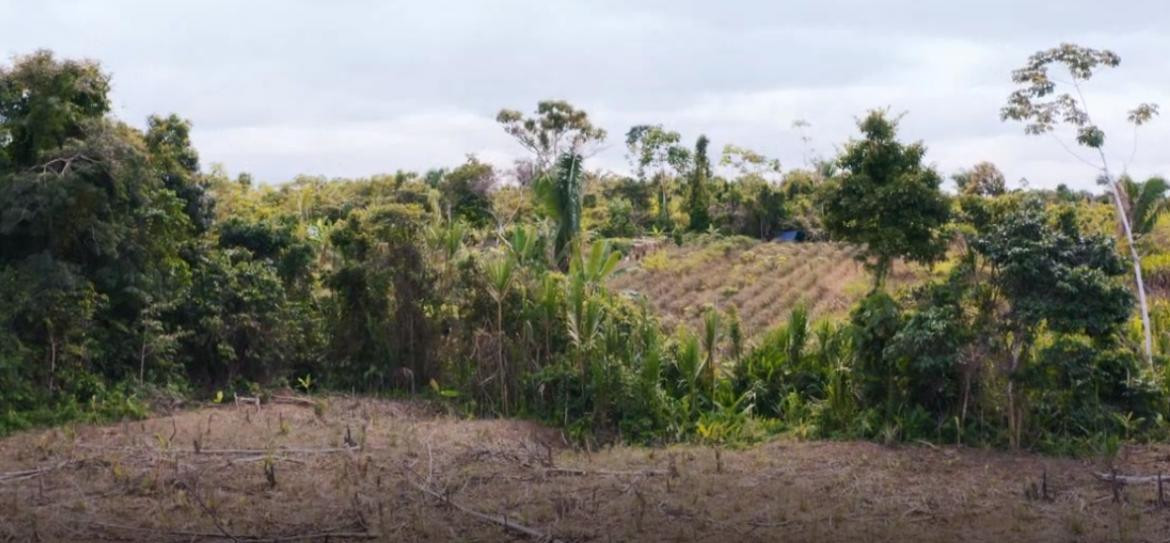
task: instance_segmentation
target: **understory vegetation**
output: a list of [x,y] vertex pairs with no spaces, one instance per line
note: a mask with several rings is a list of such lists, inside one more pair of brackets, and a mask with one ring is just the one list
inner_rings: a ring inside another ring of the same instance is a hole
[[[531,155],[507,171],[472,157],[455,167],[358,179],[303,177],[272,186],[201,165],[187,121],[175,115],[151,116],[142,130],[110,115],[109,78],[95,62],[59,59],[41,50],[0,70],[0,433],[69,420],[142,416],[153,398],[259,396],[276,387],[371,394],[408,393],[438,397],[468,415],[534,417],[562,427],[578,439],[595,441],[745,443],[784,431],[799,436],[1022,447],[1055,452],[1116,451],[1121,441],[1170,438],[1170,301],[1170,224],[1162,219],[1167,183],[1103,174],[1108,193],[1009,189],[995,166],[984,162],[954,176],[959,194],[947,194],[922,145],[898,139],[898,118],[880,109],[865,114],[839,154],[784,171],[777,160],[731,144],[716,158],[705,135],[690,145],[661,125],[636,125],[625,134],[632,176],[590,171],[585,156],[608,135],[566,101],[543,101],[532,116],[504,109],[497,120]],[[700,246],[730,254],[786,234],[797,243],[822,244],[838,259],[858,258],[869,273],[852,307],[814,319],[816,267],[792,276],[790,292],[753,291],[750,277],[725,297],[742,302],[693,307],[677,327],[666,326],[649,293],[615,286],[636,259],[644,269],[684,269],[668,246]],[[1070,62],[1075,71],[1117,64],[1096,50],[1060,49],[1034,56],[1019,82],[1036,81],[1048,64]],[[752,317],[780,303],[788,315],[766,330],[747,330],[743,315],[750,304]],[[1004,117],[1027,121],[1047,93],[1013,96]],[[1099,150],[1098,128],[1081,123],[1077,143]],[[918,266],[916,281],[889,281],[897,266]],[[1145,103],[1130,120],[1145,123],[1158,109]],[[1050,118],[1027,128],[1038,134],[1052,129]]]

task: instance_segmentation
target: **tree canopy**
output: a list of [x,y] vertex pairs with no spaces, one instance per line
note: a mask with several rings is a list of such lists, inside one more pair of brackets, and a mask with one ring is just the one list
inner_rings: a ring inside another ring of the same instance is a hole
[[935,171],[922,163],[926,149],[921,143],[903,144],[896,140],[897,121],[888,119],[884,111],[874,110],[858,123],[863,139],[849,141],[838,160],[842,174],[827,183],[822,194],[825,226],[832,235],[864,246],[863,256],[870,259],[875,278],[875,287],[882,283],[896,258],[925,263],[934,262],[944,254],[947,240],[942,229],[949,219],[949,203],[939,189],[941,179]]

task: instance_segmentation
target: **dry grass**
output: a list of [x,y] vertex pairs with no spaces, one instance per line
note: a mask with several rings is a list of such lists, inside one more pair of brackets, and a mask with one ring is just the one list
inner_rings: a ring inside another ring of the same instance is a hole
[[[144,421],[105,426],[68,427],[21,434],[0,441],[0,540],[287,541],[299,540],[488,541],[551,539],[566,541],[956,541],[1166,541],[1170,536],[1170,509],[1156,507],[1153,485],[1120,487],[1116,503],[1112,486],[1096,479],[1092,462],[948,447],[886,447],[869,443],[775,441],[745,450],[717,450],[698,446],[659,448],[614,447],[590,452],[567,448],[557,432],[525,421],[456,419],[415,403],[333,397],[324,411],[301,405],[228,406],[187,411]],[[1170,446],[1125,449],[1118,464],[1122,473],[1170,473]],[[1047,474],[1048,498],[1036,491]]]
[[[725,311],[734,305],[749,337],[758,335],[783,322],[796,305],[805,304],[813,318],[842,316],[868,290],[870,278],[863,266],[854,258],[857,253],[856,247],[835,243],[768,243],[747,240],[665,247],[649,255],[640,262],[628,263],[610,280],[610,286],[617,291],[633,291],[645,296],[659,315],[670,325],[681,323],[698,327],[704,307],[711,306]],[[915,266],[897,264],[890,282],[894,289],[920,281],[927,272]]]

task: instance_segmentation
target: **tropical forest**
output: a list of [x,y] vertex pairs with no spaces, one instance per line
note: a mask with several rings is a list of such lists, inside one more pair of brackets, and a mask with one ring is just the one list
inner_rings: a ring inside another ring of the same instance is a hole
[[[1018,56],[996,123],[1065,150],[1091,188],[1037,187],[1003,174],[993,156],[974,157],[957,172],[936,167],[930,143],[903,135],[908,112],[880,106],[854,112],[855,124],[825,151],[784,163],[764,151],[656,122],[605,127],[586,109],[559,97],[499,105],[495,124],[521,158],[505,164],[468,153],[463,161],[352,178],[311,175],[264,181],[203,160],[183,112],[120,119],[111,93],[120,80],[97,61],[38,50],[19,53],[0,70],[0,541],[907,541],[1165,541],[1170,529],[1170,185],[1162,176],[1134,176],[1104,145],[1160,121],[1157,103],[1136,101],[1109,134],[1092,107],[1095,76],[1125,70],[1119,52],[1065,43]],[[626,159],[622,172],[596,165],[601,148]]]

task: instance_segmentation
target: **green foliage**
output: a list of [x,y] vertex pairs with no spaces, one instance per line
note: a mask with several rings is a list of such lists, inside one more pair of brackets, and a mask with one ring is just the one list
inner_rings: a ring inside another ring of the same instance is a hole
[[626,143],[628,151],[628,157],[635,169],[639,180],[645,181],[651,176],[658,187],[656,226],[663,230],[673,230],[673,222],[670,216],[671,194],[671,180],[666,169],[673,169],[678,175],[684,173],[691,162],[690,152],[684,147],[677,144],[681,138],[678,132],[665,130],[661,125],[637,125],[629,129],[626,135]]
[[664,177],[666,168],[672,168],[679,172],[684,171],[690,162],[690,154],[686,148],[678,145],[681,137],[678,132],[665,130],[661,125],[638,125],[629,129],[626,135],[626,143],[628,151],[628,157],[635,169],[639,178],[645,181],[649,176]]
[[[1117,67],[1121,62],[1120,56],[1111,51],[1088,48],[1065,42],[1057,47],[1037,52],[1030,57],[1025,65],[1012,73],[1012,81],[1021,86],[1009,96],[1008,103],[1001,110],[1001,118],[1026,122],[1025,131],[1030,134],[1041,134],[1053,131],[1058,124],[1065,123],[1074,127],[1077,131],[1076,141],[1080,144],[1089,148],[1102,149],[1106,135],[1092,120],[1087,112],[1078,82],[1090,79],[1096,71],[1102,68]],[[1142,103],[1128,113],[1128,119],[1136,125],[1144,124],[1159,112],[1155,104]],[[1076,97],[1069,93],[1056,93],[1057,83],[1064,74],[1053,77],[1048,71],[1055,66],[1065,68],[1077,93]]]
[[1152,232],[1159,217],[1166,209],[1167,203],[1165,196],[1170,187],[1165,180],[1159,177],[1152,177],[1143,182],[1138,182],[1127,176],[1122,176],[1118,181],[1129,217],[1131,228],[1135,237],[1140,237]]
[[838,161],[844,173],[828,182],[823,192],[824,222],[829,234],[840,239],[864,245],[863,256],[874,260],[871,264],[875,279],[875,288],[882,284],[896,257],[923,263],[933,263],[943,255],[947,241],[940,230],[949,220],[949,203],[939,189],[940,179],[934,170],[922,164],[926,148],[920,143],[904,145],[896,140],[897,122],[887,119],[883,111],[872,111],[858,124],[864,138],[847,144]]
[[689,214],[689,227],[690,231],[704,232],[710,225],[710,218],[709,214],[710,198],[708,185],[710,176],[710,164],[707,152],[709,141],[706,136],[700,136],[696,143],[693,170],[690,177],[686,206]]
[[638,232],[637,224],[635,223],[633,207],[629,201],[620,197],[616,197],[609,200],[607,208],[607,222],[600,230],[601,234],[610,237],[634,237]]
[[1043,322],[1050,329],[1060,332],[1084,332],[1097,337],[1112,332],[1128,317],[1133,301],[1126,288],[1115,279],[1125,272],[1112,240],[1101,236],[1085,236],[1081,234],[1074,215],[1067,209],[1061,209],[1050,219],[1040,201],[1029,199],[973,240],[974,247],[997,270],[992,282],[1012,305],[1003,322],[1009,330],[1027,335]]
[[860,302],[851,314],[850,321],[853,332],[854,366],[854,379],[863,404],[869,406],[885,406],[887,417],[894,416],[901,400],[901,389],[898,382],[901,376],[897,357],[886,356],[901,326],[900,308],[890,295],[876,290]]
[[968,170],[964,170],[952,176],[961,195],[998,196],[1006,193],[1006,183],[1003,175],[993,163],[984,161],[977,164]]
[[330,243],[338,251],[339,263],[324,281],[335,293],[330,320],[334,326],[330,351],[344,381],[367,388],[387,386],[401,378],[409,382],[406,387],[428,382],[434,372],[435,340],[434,322],[426,316],[437,301],[431,270],[423,256],[422,210],[411,204],[391,203],[352,212],[331,234]]
[[568,152],[559,158],[555,171],[538,179],[534,185],[534,193],[556,225],[556,234],[553,248],[555,258],[559,261],[567,260],[570,243],[579,235],[581,224],[582,188],[581,156]]
[[[0,391],[0,433],[39,424],[143,416],[141,396],[157,390],[198,391],[220,401],[234,392],[292,384],[304,391],[425,391],[469,414],[532,416],[561,426],[576,439],[737,444],[783,430],[797,437],[862,437],[889,441],[915,439],[1073,451],[1165,436],[1169,394],[1163,369],[1139,365],[1126,324],[1132,311],[1104,204],[1088,195],[1065,190],[1003,193],[1001,176],[988,164],[962,174],[954,251],[936,280],[901,293],[871,292],[842,320],[812,322],[804,306],[793,310],[786,322],[749,343],[735,307],[706,307],[699,327],[666,333],[641,294],[606,287],[621,270],[621,249],[642,248],[644,234],[703,246],[683,257],[665,248],[643,256],[643,268],[682,272],[751,245],[789,228],[864,244],[879,284],[896,258],[932,263],[943,254],[951,204],[938,192],[939,176],[922,164],[924,147],[896,141],[896,124],[877,111],[860,122],[864,138],[847,144],[834,169],[821,163],[780,175],[778,162],[731,145],[724,156],[739,176],[726,180],[711,173],[705,137],[691,151],[678,145],[680,136],[654,124],[635,127],[626,135],[636,179],[584,171],[580,148],[605,136],[582,112],[563,102],[541,102],[535,118],[500,112],[505,129],[536,154],[532,184],[494,188],[494,168],[471,157],[457,168],[339,181],[303,176],[281,186],[254,185],[246,174],[230,180],[219,167],[202,172],[186,120],[174,115],[149,117],[145,133],[108,118],[108,79],[93,63],[61,61],[39,52],[0,71]],[[1127,207],[1146,247],[1155,252],[1165,184],[1126,184]],[[1154,304],[1160,351],[1165,357],[1170,309]],[[1152,274],[1168,267],[1156,252],[1146,259]]]
[[97,63],[90,61],[57,60],[50,51],[40,50],[30,55],[16,58],[12,66],[0,69],[0,169],[23,169],[47,162],[45,153],[65,147],[72,142],[86,138],[85,129],[93,120],[102,118],[110,108],[108,96],[110,85],[108,75],[102,73]]
[[29,394],[50,406],[58,402],[64,407],[80,380],[122,379],[141,375],[141,363],[149,349],[169,350],[159,338],[170,337],[170,327],[159,322],[159,314],[183,293],[189,273],[180,251],[190,236],[189,221],[182,211],[181,201],[151,164],[157,162],[140,133],[106,117],[108,79],[93,62],[58,61],[45,51],[17,59],[13,67],[0,70],[0,211],[0,296],[8,302],[0,313],[8,340],[15,345],[8,354],[26,361],[9,374],[15,389],[40,390]]
[[212,226],[214,202],[209,193],[206,181],[199,174],[199,157],[190,140],[191,123],[171,113],[168,117],[151,116],[147,119],[148,129],[144,136],[152,167],[162,178],[165,187],[171,190],[183,202],[183,208],[191,225],[196,229],[196,233],[202,233]]
[[581,153],[584,147],[592,143],[599,143],[606,138],[606,130],[593,126],[585,111],[577,109],[567,102],[558,100],[545,100],[538,103],[535,116],[526,118],[518,111],[503,108],[497,115],[497,120],[504,128],[506,132],[518,141],[521,145],[534,154],[537,174],[542,174],[551,167],[554,160],[559,160],[563,154],[575,155]]
[[465,222],[471,226],[484,227],[494,223],[492,202],[488,193],[496,185],[496,173],[490,164],[481,162],[473,156],[469,156],[464,164],[443,175],[438,187],[442,197],[442,204],[448,220]]

